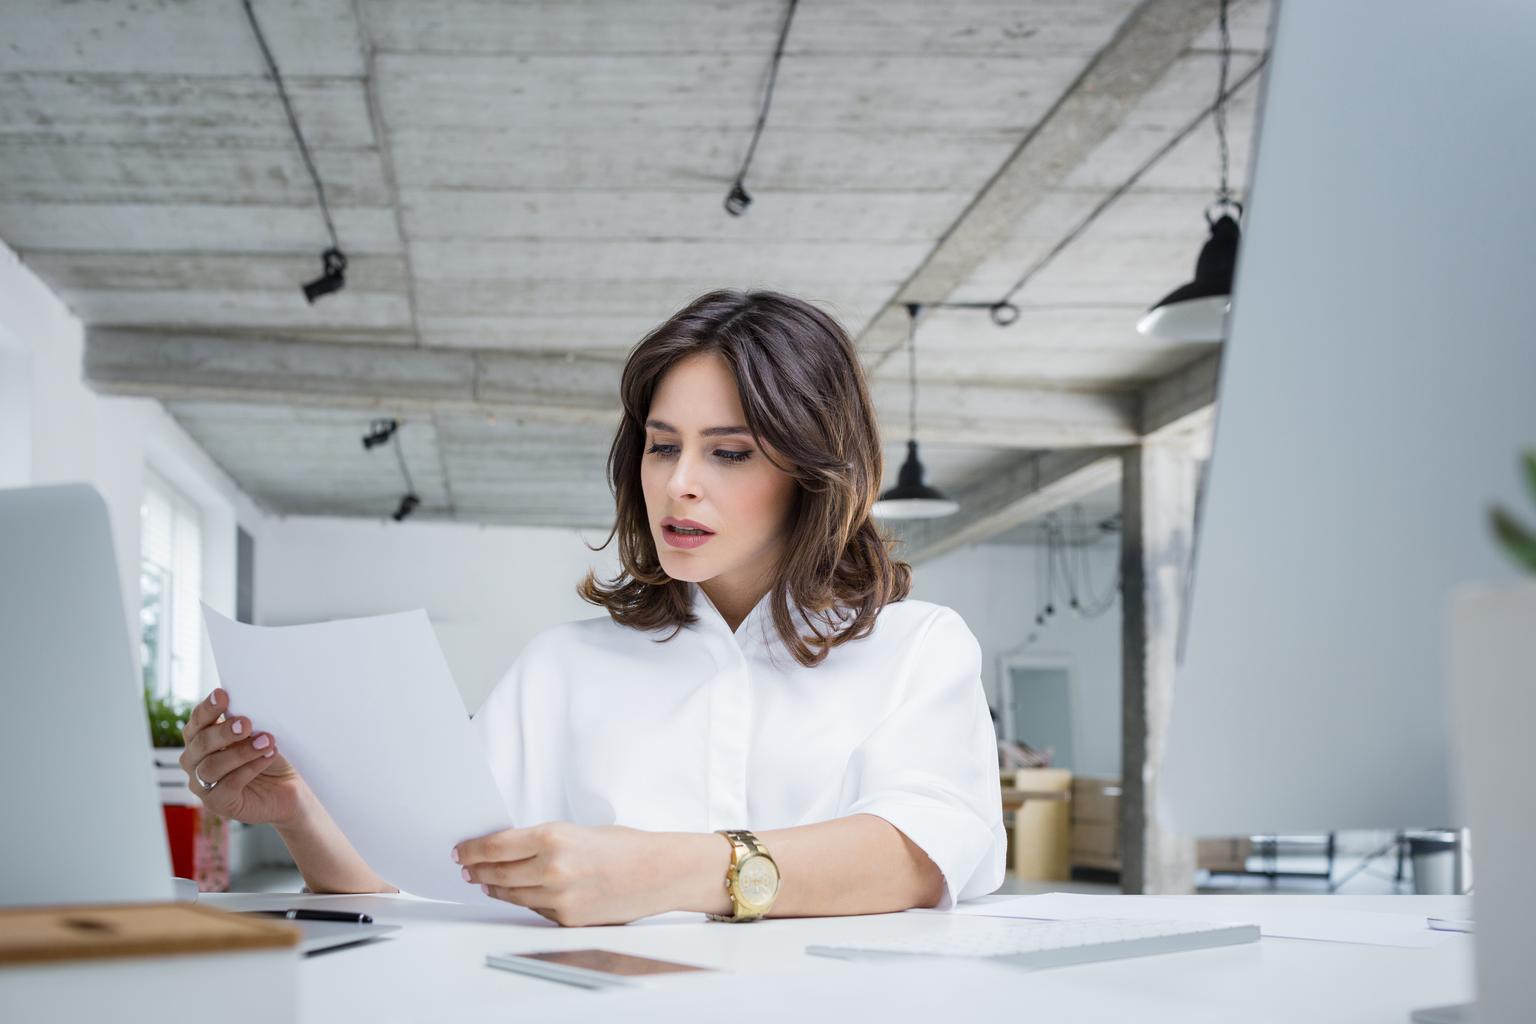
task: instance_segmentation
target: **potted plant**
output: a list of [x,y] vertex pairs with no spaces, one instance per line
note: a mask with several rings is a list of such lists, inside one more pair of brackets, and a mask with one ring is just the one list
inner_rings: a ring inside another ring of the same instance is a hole
[[199,891],[227,891],[229,882],[228,821],[221,816],[208,811],[187,787],[185,773],[178,762],[184,746],[183,731],[194,705],[155,695],[147,686],[144,693],[157,782],[159,786],[174,876],[196,880]]

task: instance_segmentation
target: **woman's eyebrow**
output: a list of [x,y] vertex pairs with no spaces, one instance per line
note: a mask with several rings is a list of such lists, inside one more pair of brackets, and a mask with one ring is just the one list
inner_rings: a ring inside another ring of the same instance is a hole
[[[750,429],[744,425],[735,426],[720,426],[707,428],[699,432],[701,436],[709,437],[735,435],[751,435]],[[664,432],[681,433],[675,427],[662,421],[651,419],[645,423],[648,428]]]

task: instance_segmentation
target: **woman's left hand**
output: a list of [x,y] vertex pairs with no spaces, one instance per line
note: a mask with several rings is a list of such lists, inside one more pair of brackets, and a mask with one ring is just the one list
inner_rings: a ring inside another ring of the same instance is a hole
[[563,926],[622,924],[671,909],[667,894],[658,883],[665,852],[658,847],[664,835],[621,826],[584,826],[558,821],[522,828],[508,829],[459,843],[454,849],[454,858],[462,865],[466,884],[479,884],[489,896],[529,908]]

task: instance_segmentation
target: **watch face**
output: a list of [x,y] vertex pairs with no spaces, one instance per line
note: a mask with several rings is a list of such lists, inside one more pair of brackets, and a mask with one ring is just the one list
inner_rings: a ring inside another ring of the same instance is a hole
[[774,896],[778,885],[778,872],[773,863],[767,858],[760,855],[749,856],[738,868],[738,890],[742,899],[752,906],[762,906],[770,903]]

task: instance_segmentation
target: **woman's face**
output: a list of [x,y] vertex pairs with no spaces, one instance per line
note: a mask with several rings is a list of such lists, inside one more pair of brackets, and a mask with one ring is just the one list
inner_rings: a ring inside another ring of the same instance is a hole
[[[649,524],[662,569],[673,579],[701,583],[722,576],[736,585],[754,586],[768,580],[780,556],[787,516],[796,489],[795,478],[770,463],[748,429],[735,382],[727,363],[716,353],[701,353],[679,360],[659,381],[648,413],[641,477]],[[772,451],[781,465],[787,461]]]

